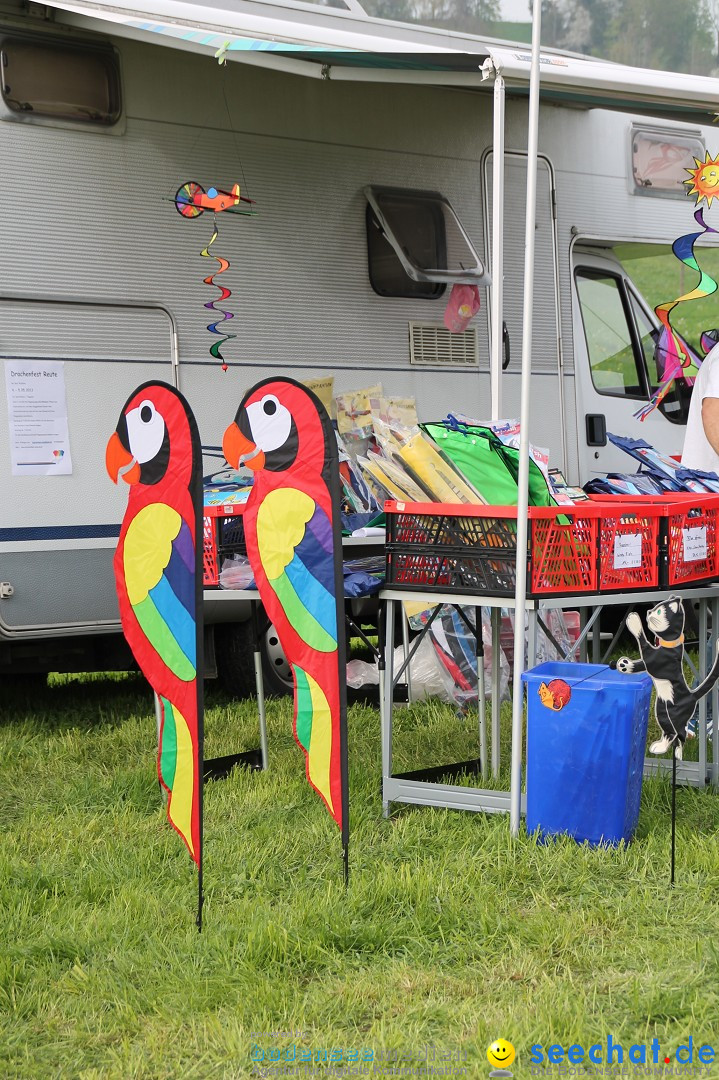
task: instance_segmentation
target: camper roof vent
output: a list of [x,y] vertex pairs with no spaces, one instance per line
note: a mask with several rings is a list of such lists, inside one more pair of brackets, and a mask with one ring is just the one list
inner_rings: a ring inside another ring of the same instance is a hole
[[409,322],[410,363],[414,365],[437,365],[457,367],[478,366],[478,344],[476,328],[470,328],[460,333],[451,333],[443,325]]

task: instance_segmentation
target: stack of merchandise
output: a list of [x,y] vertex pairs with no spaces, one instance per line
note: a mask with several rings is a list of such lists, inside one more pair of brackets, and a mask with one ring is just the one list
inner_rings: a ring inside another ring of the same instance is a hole
[[633,474],[610,473],[606,477],[596,478],[585,485],[585,491],[591,494],[626,495],[659,495],[676,492],[686,492],[696,494],[719,493],[719,475],[684,468],[676,459],[659,452],[645,441],[608,434],[610,441],[640,463],[640,470]]
[[[347,513],[371,515],[379,511],[387,499],[408,502],[477,505],[516,505],[519,464],[519,425],[515,420],[492,424],[457,414],[449,414],[445,420],[435,423],[419,423],[414,399],[384,396],[381,385],[335,397],[342,477]],[[548,467],[547,451],[530,447],[529,501],[531,505],[545,506],[570,500],[566,495],[555,497]]]
[[[519,464],[519,423],[514,420],[491,423],[451,412],[442,422],[419,423],[414,398],[385,396],[381,384],[335,396],[332,376],[305,382],[320,398],[336,424],[343,502],[342,509],[345,532],[365,536],[380,535],[385,501],[479,505],[516,505]],[[584,494],[568,487],[560,474],[548,467],[548,451],[531,446],[529,468],[529,505],[545,506],[574,502]],[[237,472],[226,468],[205,477],[205,506],[244,504],[250,493],[253,476],[247,468]]]

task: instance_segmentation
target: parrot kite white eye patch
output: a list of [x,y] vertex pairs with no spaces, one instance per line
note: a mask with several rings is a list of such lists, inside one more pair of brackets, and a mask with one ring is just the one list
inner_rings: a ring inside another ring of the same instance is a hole
[[276,450],[283,446],[289,437],[292,429],[292,416],[288,409],[280,403],[274,395],[267,395],[260,400],[247,406],[247,412],[253,441],[258,448],[266,453]]
[[164,420],[151,401],[145,400],[136,408],[127,413],[126,419],[128,432],[129,448],[134,458],[140,465],[152,460],[159,452],[163,444],[165,433],[165,425]]

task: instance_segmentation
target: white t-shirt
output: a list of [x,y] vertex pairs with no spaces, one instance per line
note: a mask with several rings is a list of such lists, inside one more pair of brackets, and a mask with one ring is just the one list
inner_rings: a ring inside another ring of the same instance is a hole
[[719,344],[713,347],[702,363],[694,384],[691,397],[681,464],[686,467],[719,474],[719,456],[712,447],[705,434],[702,419],[702,403],[705,398],[719,398]]

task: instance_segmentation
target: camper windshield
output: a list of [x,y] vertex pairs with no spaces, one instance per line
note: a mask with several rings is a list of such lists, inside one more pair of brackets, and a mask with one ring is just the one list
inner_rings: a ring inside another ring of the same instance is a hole
[[[595,388],[600,394],[646,401],[661,383],[663,370],[658,353],[660,335],[658,322],[654,320],[627,278],[618,273],[580,266],[576,272],[576,282],[583,323],[591,377]],[[676,380],[658,407],[671,423],[686,423],[691,388],[682,380]]]
[[[698,284],[697,275],[675,257],[669,244],[634,243],[616,245],[613,249],[614,254],[651,309],[674,300],[688,293]],[[671,326],[701,356],[701,335],[703,331],[719,326],[719,305],[716,292],[705,297],[678,304],[671,312]],[[719,245],[696,245],[695,253],[700,268],[713,279],[719,282]]]

